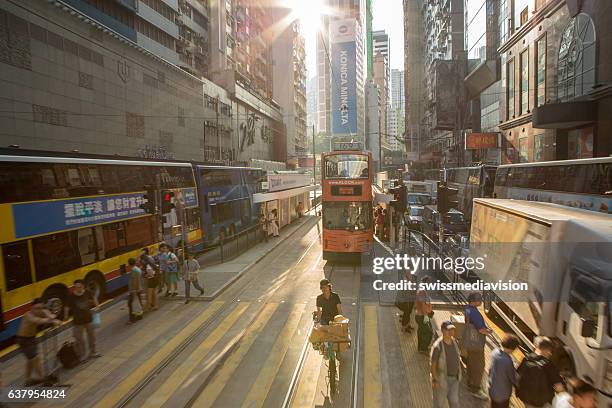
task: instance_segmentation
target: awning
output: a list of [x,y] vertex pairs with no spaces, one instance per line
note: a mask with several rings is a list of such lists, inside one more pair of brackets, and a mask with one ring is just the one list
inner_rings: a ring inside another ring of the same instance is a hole
[[579,101],[575,102],[555,103],[544,104],[534,109],[532,120],[534,128],[555,129],[569,129],[593,123],[597,120],[597,104],[593,101]]
[[260,203],[292,197],[297,195],[315,190],[319,186],[312,185],[291,189],[285,190],[266,193],[257,193],[253,194],[253,203]]

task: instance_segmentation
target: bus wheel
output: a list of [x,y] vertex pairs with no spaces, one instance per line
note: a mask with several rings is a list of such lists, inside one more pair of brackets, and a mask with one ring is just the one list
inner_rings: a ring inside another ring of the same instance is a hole
[[88,290],[95,296],[98,301],[105,296],[105,283],[103,278],[99,272],[90,272],[85,279],[85,285]]
[[67,289],[63,286],[59,285],[55,285],[48,288],[43,292],[42,299],[46,304],[48,309],[51,313],[55,314],[58,319],[63,320],[64,316],[64,307],[66,306],[67,294]]

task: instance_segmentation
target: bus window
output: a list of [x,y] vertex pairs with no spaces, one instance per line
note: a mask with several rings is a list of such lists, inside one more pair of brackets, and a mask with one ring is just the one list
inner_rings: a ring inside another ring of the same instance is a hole
[[240,200],[240,213],[241,217],[242,225],[246,225],[250,222],[251,216],[251,204],[249,199],[244,199]]
[[196,230],[200,228],[200,224],[199,209],[197,208],[190,208],[185,210],[187,230],[192,231]]
[[78,240],[76,231],[70,231],[34,238],[32,241],[34,260],[36,269],[36,280],[39,281],[56,276],[77,268],[81,266],[81,261]]
[[325,228],[335,230],[349,230],[362,231],[370,229],[372,224],[372,207],[370,202],[326,202],[323,217],[323,221]]
[[78,246],[82,264],[85,265],[92,263],[96,261],[96,246],[93,229],[89,228],[85,228],[87,229],[78,230]]
[[28,253],[27,241],[21,241],[2,245],[2,250],[4,265],[6,291],[10,291],[27,285],[32,283],[30,268],[30,263]]
[[126,227],[125,229],[126,233],[125,246],[122,252],[126,252],[135,249],[149,245],[154,241],[154,237],[151,219],[153,217],[142,217],[126,221]]
[[79,187],[83,185],[83,183],[77,166],[73,166],[75,167],[68,167],[66,173],[66,180],[69,186],[74,187]]
[[115,256],[124,252],[123,249],[126,244],[126,240],[124,226],[123,222],[118,222],[102,226],[103,228],[105,254],[105,258]]
[[330,155],[325,157],[325,178],[369,178],[368,163],[368,156],[352,154],[339,154],[337,155]]
[[570,292],[569,305],[583,320],[593,320],[595,324],[595,328],[593,337],[595,337],[597,332],[597,327],[599,312],[599,302],[602,298],[600,288],[597,282],[587,279],[578,277],[574,281]]

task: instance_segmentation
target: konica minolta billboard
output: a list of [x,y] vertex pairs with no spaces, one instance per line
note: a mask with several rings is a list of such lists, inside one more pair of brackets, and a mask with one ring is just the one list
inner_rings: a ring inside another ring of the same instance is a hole
[[332,68],[331,83],[332,134],[336,135],[357,134],[357,98],[356,65],[355,20],[346,19],[330,21],[330,33]]

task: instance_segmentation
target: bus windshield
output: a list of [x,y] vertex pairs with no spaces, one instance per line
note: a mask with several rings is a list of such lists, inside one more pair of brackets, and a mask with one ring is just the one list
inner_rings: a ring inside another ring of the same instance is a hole
[[410,215],[413,216],[422,216],[424,208],[422,207],[410,207]]
[[336,155],[330,155],[325,157],[325,178],[345,178],[349,179],[362,178],[369,178],[368,160],[368,156],[355,154],[338,154]]
[[416,193],[409,193],[408,192],[407,197],[408,204],[413,205],[419,205],[423,206],[432,204],[431,203],[431,198],[429,195]]
[[323,223],[327,229],[336,230],[363,231],[370,229],[372,221],[372,207],[370,202],[326,202],[323,214]]

